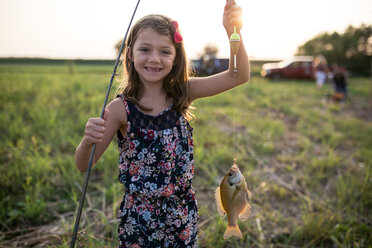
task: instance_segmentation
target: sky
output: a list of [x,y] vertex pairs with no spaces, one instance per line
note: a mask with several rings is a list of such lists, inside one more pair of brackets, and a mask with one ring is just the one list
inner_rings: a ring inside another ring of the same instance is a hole
[[[0,57],[34,57],[80,59],[115,59],[117,55],[114,46],[124,35],[137,0],[0,0]],[[367,25],[372,25],[372,0],[314,0],[310,1],[296,0],[236,0],[237,4],[243,7],[243,21],[242,38],[249,56],[256,59],[283,59],[294,55],[298,47],[319,34],[326,32],[335,32],[343,33],[350,24],[357,28],[363,23]],[[180,30],[184,39],[186,51],[189,58],[196,59],[202,52],[204,47],[209,44],[217,46],[219,57],[228,57],[229,51],[229,41],[222,24],[222,17],[225,0],[142,0],[137,11],[134,21],[148,14],[164,14],[178,21]]]

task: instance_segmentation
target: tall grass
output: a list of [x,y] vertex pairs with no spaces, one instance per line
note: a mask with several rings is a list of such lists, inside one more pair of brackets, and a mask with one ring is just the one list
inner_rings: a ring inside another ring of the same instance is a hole
[[[199,204],[200,218],[199,247],[368,247],[372,245],[372,179],[372,126],[368,104],[370,81],[366,78],[349,78],[350,100],[341,106],[322,104],[323,92],[317,90],[313,82],[295,81],[281,81],[271,82],[255,76],[250,82],[229,92],[209,98],[198,100],[194,103],[196,118],[193,122],[195,143],[195,171],[194,184]],[[86,120],[90,117],[99,115],[111,70],[111,66],[75,66],[72,75],[66,66],[2,66],[0,68],[0,187],[0,245],[11,245],[16,238],[20,239],[37,228],[53,226],[48,244],[52,247],[67,247],[69,242],[84,176],[74,166],[74,151],[83,134]],[[86,233],[79,235],[78,247],[116,247],[117,230],[116,215],[124,190],[117,180],[117,149],[114,141],[93,169],[80,229]],[[222,240],[228,222],[218,216],[214,204],[214,191],[231,165],[234,157],[238,157],[238,163],[253,194],[253,214],[248,222],[238,222],[245,238]]]

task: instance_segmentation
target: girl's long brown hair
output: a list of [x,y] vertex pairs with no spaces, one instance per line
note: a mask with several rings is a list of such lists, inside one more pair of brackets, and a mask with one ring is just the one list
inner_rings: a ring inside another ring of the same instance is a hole
[[133,54],[132,50],[137,37],[138,33],[145,28],[150,28],[163,35],[169,36],[173,43],[176,49],[176,55],[171,72],[163,79],[163,87],[167,94],[167,98],[172,100],[173,108],[183,115],[189,120],[193,118],[193,116],[189,110],[190,106],[189,95],[189,78],[192,72],[191,66],[189,64],[186,55],[183,43],[175,43],[174,38],[175,29],[170,18],[162,15],[147,15],[136,22],[130,32],[125,46],[123,66],[126,77],[119,86],[118,92],[122,93],[125,98],[133,102],[141,109],[147,111],[152,110],[147,107],[141,105],[140,100],[142,96],[143,87],[139,75],[135,69],[134,64],[128,55]]

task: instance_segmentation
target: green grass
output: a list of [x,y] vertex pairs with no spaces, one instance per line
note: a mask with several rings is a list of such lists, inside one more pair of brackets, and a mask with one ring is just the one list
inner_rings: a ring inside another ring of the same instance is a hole
[[[194,186],[197,193],[200,213],[199,247],[370,247],[372,243],[372,119],[368,107],[372,82],[367,78],[349,78],[350,99],[343,106],[322,104],[323,92],[316,89],[315,83],[307,81],[281,81],[273,82],[254,76],[250,82],[231,91],[214,97],[198,100],[194,103],[196,119],[192,123],[195,141],[195,169]],[[30,235],[41,237],[46,247],[68,247],[84,177],[76,168],[74,162],[74,151],[83,134],[86,121],[89,117],[99,115],[112,67],[76,65],[71,74],[67,65],[0,65],[0,72],[0,224],[0,246],[13,246],[16,239],[30,241]],[[117,179],[117,149],[114,141],[93,169],[80,229],[86,233],[79,235],[78,247],[116,247],[117,230],[116,213],[123,195],[123,188]],[[228,222],[218,217],[214,202],[214,191],[231,165],[234,157],[238,157],[238,163],[253,194],[253,211],[251,219],[246,222],[238,222],[245,238],[222,240]],[[19,248],[27,245],[18,242]]]

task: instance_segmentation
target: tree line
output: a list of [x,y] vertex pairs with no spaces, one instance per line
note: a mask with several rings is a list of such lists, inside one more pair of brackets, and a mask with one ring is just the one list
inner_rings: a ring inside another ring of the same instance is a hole
[[296,55],[323,55],[327,60],[330,65],[338,64],[345,67],[354,74],[361,75],[370,75],[372,68],[372,26],[363,24],[359,27],[348,26],[343,33],[334,32],[330,33],[326,32],[318,35],[312,39],[306,42],[297,49]]

